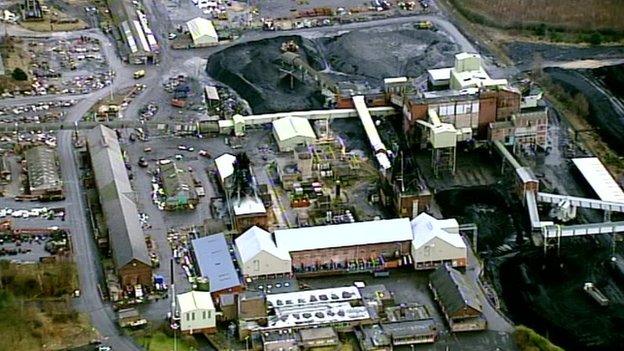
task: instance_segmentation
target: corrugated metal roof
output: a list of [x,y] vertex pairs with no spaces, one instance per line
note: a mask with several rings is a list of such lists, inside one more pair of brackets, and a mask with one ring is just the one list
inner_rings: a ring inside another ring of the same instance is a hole
[[214,86],[205,86],[205,88],[204,88],[207,99],[212,100],[220,100],[220,98],[216,87]]
[[594,157],[588,158],[574,158],[573,161],[576,166],[590,185],[601,200],[615,202],[624,203],[624,192],[598,158]]
[[88,133],[87,137],[88,147],[95,175],[96,184],[101,205],[107,225],[113,256],[116,268],[121,268],[135,259],[147,265],[151,265],[143,231],[139,219],[139,214],[133,198],[133,193],[115,131],[100,124]]
[[191,20],[186,23],[190,33],[194,42],[198,41],[201,37],[208,36],[215,39],[219,39],[217,33],[211,21],[200,17],[198,17]]
[[448,68],[433,69],[427,70],[428,73],[433,80],[438,81],[446,80],[450,80],[451,72],[452,68],[448,67]]
[[31,191],[38,190],[53,190],[62,189],[62,182],[60,178],[59,169],[57,163],[57,151],[46,146],[36,146],[25,151],[25,156],[28,172],[29,187]]
[[290,255],[287,251],[278,248],[274,242],[270,233],[256,226],[249,229],[236,239],[235,242],[238,252],[243,263],[247,262],[255,257],[260,251],[265,251],[273,256],[283,260],[290,261],[291,259]]
[[219,233],[196,239],[192,241],[192,245],[196,260],[200,270],[201,275],[209,280],[210,291],[214,292],[231,288],[241,285],[239,276],[235,269],[227,242],[223,233]]
[[275,238],[278,248],[286,250],[290,252],[336,247],[345,247],[349,246],[404,241],[411,241],[413,237],[412,230],[409,219],[405,218],[400,218],[396,219],[392,219],[331,225],[281,230],[275,230]]
[[315,139],[317,138],[312,128],[308,119],[301,117],[295,117],[289,116],[273,121],[273,127],[280,141],[287,140],[299,136]]
[[239,215],[258,214],[266,213],[266,209],[263,203],[259,198],[250,196],[245,196],[240,199],[232,198],[230,200],[232,203],[232,208],[235,215]]

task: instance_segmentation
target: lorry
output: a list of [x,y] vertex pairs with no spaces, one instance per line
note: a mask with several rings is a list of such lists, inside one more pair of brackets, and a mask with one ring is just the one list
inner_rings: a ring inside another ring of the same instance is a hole
[[139,79],[145,76],[146,73],[145,70],[142,69],[137,71],[133,74],[134,79]]

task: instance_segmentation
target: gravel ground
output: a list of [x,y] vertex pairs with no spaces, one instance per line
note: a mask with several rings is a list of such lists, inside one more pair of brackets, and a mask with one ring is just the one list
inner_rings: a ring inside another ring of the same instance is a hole
[[[338,7],[342,7],[346,9],[354,7],[368,6],[370,2],[363,0],[309,0],[304,4],[299,4],[299,1],[273,0],[265,0],[258,3],[260,16],[277,18],[293,16],[298,10],[307,10],[319,7],[329,7],[336,10]],[[290,11],[294,9],[295,11]]]

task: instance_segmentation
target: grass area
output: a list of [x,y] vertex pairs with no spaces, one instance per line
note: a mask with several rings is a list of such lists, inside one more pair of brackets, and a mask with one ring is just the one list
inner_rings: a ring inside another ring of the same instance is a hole
[[513,335],[514,340],[520,351],[564,351],[564,349],[557,346],[553,344],[547,339],[528,327],[520,325],[515,328]]
[[31,60],[29,55],[24,51],[22,39],[11,37],[7,37],[0,47],[0,53],[2,56],[6,76],[0,76],[0,92],[17,90],[24,90],[30,88],[30,79],[23,81],[17,81],[11,78],[11,72],[16,68],[20,68],[26,72],[30,78],[30,71]]
[[[136,338],[138,344],[148,351],[169,351],[173,350],[174,341],[173,337],[166,334],[162,331],[158,330],[151,333],[144,333]],[[184,334],[181,338],[179,334],[177,337],[177,351],[188,351],[197,350],[197,345],[192,337]]]
[[54,298],[61,297],[72,294],[78,285],[75,265],[71,262],[38,263],[34,264],[13,264],[3,260],[0,263],[0,271],[1,283],[3,290],[15,296],[29,299],[44,298]]
[[76,285],[75,265],[68,263],[31,264],[20,265],[12,264],[6,261],[0,261],[0,350],[57,350],[84,345],[97,336],[89,324],[87,316],[80,314],[73,309],[71,298],[68,293],[72,291]]
[[467,19],[472,22],[489,27],[507,30],[513,30],[513,34],[528,37],[534,37],[547,41],[599,44],[603,42],[616,42],[624,39],[624,22],[620,19],[624,17],[624,7],[621,0],[475,0],[446,0]]

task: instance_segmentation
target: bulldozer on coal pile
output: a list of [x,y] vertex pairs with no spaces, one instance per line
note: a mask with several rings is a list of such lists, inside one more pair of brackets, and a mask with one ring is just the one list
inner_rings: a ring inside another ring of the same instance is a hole
[[295,40],[290,40],[282,43],[281,47],[281,51],[284,52],[290,52],[297,53],[299,50],[299,46],[293,41]]

